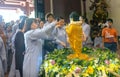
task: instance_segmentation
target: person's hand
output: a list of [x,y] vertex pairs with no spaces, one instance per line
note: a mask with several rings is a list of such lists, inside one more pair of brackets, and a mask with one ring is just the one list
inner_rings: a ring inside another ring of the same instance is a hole
[[67,41],[69,44],[69,38],[67,36]]
[[82,41],[86,41],[86,36],[84,32],[83,33]]
[[60,42],[60,44],[64,47],[66,47],[66,44],[64,42]]
[[59,23],[57,26],[56,24],[56,28],[60,27]]
[[56,27],[59,27],[60,26],[58,21],[56,21]]

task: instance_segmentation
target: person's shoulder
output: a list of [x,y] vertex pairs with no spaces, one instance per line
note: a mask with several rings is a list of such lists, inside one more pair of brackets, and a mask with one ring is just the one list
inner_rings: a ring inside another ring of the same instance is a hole
[[90,28],[90,25],[86,23],[85,24],[84,22],[83,27]]
[[116,28],[113,28],[111,29],[116,31]]
[[109,29],[107,28],[103,28],[102,30],[102,34],[103,33]]
[[45,27],[50,24],[48,21],[44,24],[43,28],[44,27]]
[[112,27],[112,31],[117,32],[118,32],[117,29],[113,28]]
[[16,37],[18,35],[23,35],[23,32],[19,31],[16,33]]
[[33,31],[31,30],[30,30],[26,32],[25,31],[24,36],[30,35],[29,34]]
[[23,33],[21,30],[16,33]]
[[90,28],[90,25],[86,23],[85,22],[86,26],[89,26]]

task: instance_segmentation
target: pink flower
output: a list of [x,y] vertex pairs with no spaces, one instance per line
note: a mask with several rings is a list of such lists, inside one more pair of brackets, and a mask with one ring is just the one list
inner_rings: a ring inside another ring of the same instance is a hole
[[50,62],[53,66],[55,64],[55,60],[50,60]]
[[109,60],[105,60],[105,61],[106,64],[110,64],[110,61]]
[[77,67],[76,66],[75,73],[80,73],[81,72],[81,68]]

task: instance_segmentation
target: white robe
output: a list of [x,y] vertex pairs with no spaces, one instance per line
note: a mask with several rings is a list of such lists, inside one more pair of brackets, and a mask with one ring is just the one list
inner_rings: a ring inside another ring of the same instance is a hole
[[17,71],[15,68],[15,53],[14,51],[12,62],[10,70],[8,77],[20,77],[20,73],[18,69]]
[[[82,29],[85,34],[86,38],[88,38],[90,37],[90,25],[86,24],[88,23],[83,23],[82,25]],[[87,46],[87,43],[88,39],[87,40],[83,42],[83,46]]]
[[25,42],[26,50],[24,58],[23,67],[23,77],[38,77],[39,69],[40,71],[40,66],[42,63],[42,43],[40,39],[48,39],[48,35],[51,34],[51,33],[55,26],[55,22],[52,23],[48,26],[41,29],[31,30],[25,33]]
[[0,77],[4,77],[4,70],[3,69],[2,60],[0,58]]
[[65,47],[63,46],[59,43],[64,42],[67,48],[68,46],[69,48],[69,45],[67,41],[67,36],[66,32],[64,28],[64,26],[59,28],[57,27],[55,28],[52,34],[53,34],[55,38],[55,42],[57,45],[57,49],[63,49]]
[[10,71],[8,77],[20,77],[20,74],[19,70],[16,70],[15,66],[16,68],[15,63],[15,49],[14,45],[15,37],[18,31],[19,32],[21,30],[17,29],[12,38],[12,52],[14,53],[12,59],[12,63],[10,69]]
[[4,44],[2,38],[0,36],[0,77],[4,77],[4,69],[3,64],[5,63],[2,63],[6,61],[6,53]]

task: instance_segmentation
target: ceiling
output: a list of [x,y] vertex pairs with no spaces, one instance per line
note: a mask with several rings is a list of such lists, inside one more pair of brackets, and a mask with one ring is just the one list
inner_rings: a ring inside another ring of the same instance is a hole
[[35,7],[33,5],[33,1],[35,0],[0,0],[0,8],[8,7],[8,8],[13,6],[15,9],[16,6],[25,7],[26,6],[26,2],[30,3],[29,4],[29,7]]
[[33,3],[34,0],[0,0],[0,4],[7,4],[20,5],[22,3],[29,2],[30,4],[34,4]]

